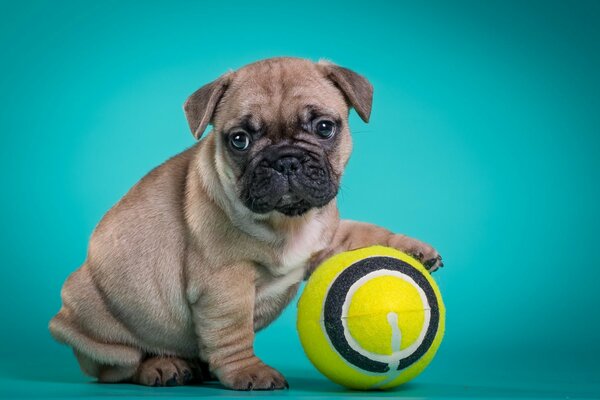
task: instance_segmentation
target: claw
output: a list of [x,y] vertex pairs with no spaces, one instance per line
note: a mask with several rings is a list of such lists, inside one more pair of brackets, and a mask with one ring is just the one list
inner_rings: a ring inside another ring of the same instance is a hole
[[435,264],[438,260],[437,258],[433,258],[433,259],[428,260],[424,263],[425,265],[428,269],[434,266]]
[[192,373],[190,371],[186,369],[183,373],[183,379],[184,383],[186,383],[192,380]]
[[175,372],[172,377],[168,380],[165,382],[166,386],[177,386],[178,382],[177,381],[178,376]]

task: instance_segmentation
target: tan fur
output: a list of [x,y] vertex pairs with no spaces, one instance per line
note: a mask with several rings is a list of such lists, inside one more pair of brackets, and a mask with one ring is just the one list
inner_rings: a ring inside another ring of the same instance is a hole
[[[262,363],[253,353],[254,332],[268,325],[292,299],[302,278],[324,258],[337,252],[374,244],[390,245],[419,256],[423,260],[435,260],[432,269],[439,264],[438,255],[431,246],[371,225],[339,220],[335,201],[298,217],[288,217],[277,212],[257,215],[240,203],[236,178],[240,174],[217,136],[214,132],[192,147],[153,170],[139,182],[106,214],[93,233],[85,263],[69,277],[62,291],[63,307],[49,325],[55,339],[72,346],[84,372],[106,382],[129,381],[147,385],[184,384],[191,364],[204,362],[226,387],[237,389],[269,389],[286,387],[287,383],[278,372]],[[341,175],[350,155],[352,146],[347,125],[348,107],[361,100],[361,117],[369,119],[371,86],[363,83],[352,96],[334,79],[345,79],[347,72],[335,78],[331,64],[316,64],[306,60],[279,58],[253,64],[220,78],[205,93],[185,103],[192,132],[199,137],[210,120],[217,133],[241,115],[250,114],[276,124],[292,124],[300,106],[308,101],[327,107],[342,117],[346,127],[339,146],[329,160],[336,173]],[[270,141],[289,139],[272,135]]]

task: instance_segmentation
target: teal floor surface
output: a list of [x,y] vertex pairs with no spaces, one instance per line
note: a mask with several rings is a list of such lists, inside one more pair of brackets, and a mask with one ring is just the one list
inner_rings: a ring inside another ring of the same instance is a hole
[[216,383],[195,386],[152,388],[126,384],[98,384],[83,376],[74,365],[52,367],[50,363],[23,365],[10,365],[3,360],[0,381],[0,399],[37,398],[186,398],[202,397],[241,398],[254,396],[268,398],[338,398],[342,397],[363,398],[389,397],[411,399],[435,398],[464,399],[589,399],[600,398],[600,387],[598,371],[584,371],[575,369],[553,373],[530,370],[501,371],[492,369],[478,372],[450,371],[445,372],[435,368],[431,371],[426,371],[413,381],[395,390],[384,392],[362,392],[346,390],[328,381],[311,368],[299,369],[293,367],[277,366],[286,376],[290,384],[290,390],[270,392],[237,392],[226,390]]

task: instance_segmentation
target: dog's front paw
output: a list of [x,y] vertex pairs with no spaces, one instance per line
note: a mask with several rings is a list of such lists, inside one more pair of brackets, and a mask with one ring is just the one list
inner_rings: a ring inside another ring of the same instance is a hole
[[220,376],[221,383],[228,388],[236,390],[272,390],[288,388],[289,386],[285,378],[277,371],[261,362],[256,365],[249,366],[239,370],[232,371]]
[[429,272],[433,272],[444,266],[441,255],[431,246],[418,240],[402,235],[393,235],[389,241],[389,245],[402,251],[410,255],[417,260],[422,263]]

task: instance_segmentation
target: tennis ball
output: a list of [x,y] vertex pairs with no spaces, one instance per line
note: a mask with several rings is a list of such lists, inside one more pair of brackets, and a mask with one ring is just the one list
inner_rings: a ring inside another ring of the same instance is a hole
[[424,370],[434,356],[442,340],[445,323],[445,309],[437,286],[424,266],[410,256],[394,249],[380,246],[375,246],[342,253],[333,256],[318,267],[309,280],[298,303],[297,327],[302,345],[308,357],[316,368],[334,382],[353,389],[385,389],[395,387],[412,379]]

